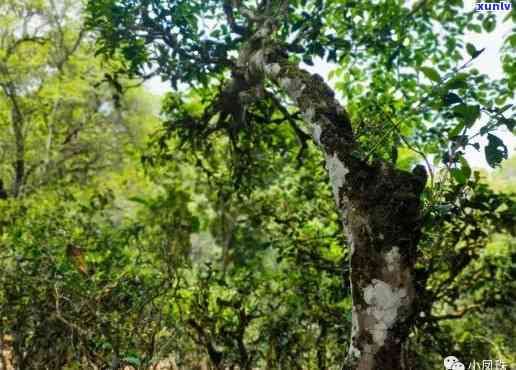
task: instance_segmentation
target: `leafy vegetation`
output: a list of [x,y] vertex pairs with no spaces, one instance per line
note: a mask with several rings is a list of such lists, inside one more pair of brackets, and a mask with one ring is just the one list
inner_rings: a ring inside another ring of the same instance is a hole
[[[328,152],[325,129],[346,138],[346,115],[332,116],[325,110],[333,101],[310,112],[278,77],[251,64],[257,49],[277,59],[281,73],[301,79],[307,76],[299,64],[312,65],[322,59],[336,64],[329,76],[334,92],[317,75],[309,89],[312,98],[340,96],[348,111],[353,151],[340,157],[355,171],[352,184],[376,184],[377,168],[408,178],[419,198],[401,188],[356,195],[379,202],[391,198],[390,207],[417,221],[410,237],[418,239],[409,253],[415,295],[401,349],[402,364],[408,369],[439,369],[445,356],[454,355],[466,363],[492,358],[515,366],[516,232],[515,161],[503,139],[514,131],[514,32],[507,35],[502,56],[504,78],[494,82],[473,67],[484,50],[463,41],[463,32],[493,32],[498,22],[492,15],[465,11],[462,1],[418,2],[410,8],[402,2],[264,1],[90,1],[84,9],[70,0],[6,0],[0,10],[0,369],[149,369],[158,367],[176,369],[340,369],[348,362],[357,305],[353,289],[353,235],[343,213]],[[160,99],[146,92],[142,83],[155,75],[170,83],[173,90]],[[464,157],[467,150],[483,151],[492,172],[476,170]],[[270,35],[256,36],[267,19],[274,19],[272,8],[283,14]],[[311,121],[321,110],[335,124],[316,129]],[[358,266],[374,268],[373,256]],[[370,369],[395,369],[386,362]]]

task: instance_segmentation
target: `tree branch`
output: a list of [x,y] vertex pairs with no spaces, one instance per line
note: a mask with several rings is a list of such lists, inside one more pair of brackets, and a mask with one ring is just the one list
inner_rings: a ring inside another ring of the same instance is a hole
[[455,312],[443,315],[436,316],[432,316],[427,319],[427,321],[438,321],[454,319],[459,319],[463,317],[468,313],[474,311],[476,311],[480,309],[480,305],[470,305],[472,306],[464,307]]

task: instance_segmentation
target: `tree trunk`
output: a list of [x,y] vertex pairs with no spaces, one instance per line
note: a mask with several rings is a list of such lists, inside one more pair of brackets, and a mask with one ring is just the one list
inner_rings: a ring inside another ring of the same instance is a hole
[[420,235],[420,196],[426,181],[426,172],[418,166],[415,174],[395,169],[389,164],[378,161],[370,164],[363,160],[357,151],[347,114],[334,98],[331,91],[320,77],[298,69],[291,65],[274,64],[267,67],[269,71],[277,71],[275,78],[304,113],[304,117],[312,124],[314,139],[326,155],[326,165],[332,185],[337,207],[340,211],[344,227],[347,232],[350,251],[352,298],[352,332],[346,369],[374,370],[403,369],[401,350],[409,332],[415,299],[413,277],[413,271],[416,260],[416,250]]
[[16,149],[15,156],[15,160],[13,164],[14,170],[14,178],[12,188],[12,193],[13,197],[17,197],[20,193],[24,181],[25,173],[25,140],[23,134],[23,119],[21,114],[17,105],[12,108],[12,115],[11,113],[13,130],[15,135],[15,143]]
[[369,179],[365,179],[363,189],[358,192],[350,191],[348,204],[349,210],[348,217],[344,220],[349,234],[351,251],[350,255],[353,310],[352,315],[352,331],[349,355],[349,369],[403,369],[402,356],[402,346],[409,333],[415,298],[413,278],[413,271],[416,260],[416,249],[420,234],[419,217],[419,192],[421,181],[411,174],[394,170],[381,164],[376,167],[370,167],[366,173]]
[[[19,103],[14,84],[10,81],[0,84],[6,96],[11,100],[12,105],[11,110],[11,122],[15,139],[15,157],[13,162],[14,176],[12,183],[12,196],[17,197],[20,193],[25,177],[25,140],[23,132],[24,118]],[[2,72],[8,75],[8,71],[4,66],[0,65]]]
[[415,299],[413,272],[416,260],[416,250],[420,235],[420,197],[426,182],[426,172],[422,166],[417,166],[413,173],[395,169],[390,163],[379,161],[370,163],[358,147],[347,112],[334,97],[334,93],[320,76],[308,72],[299,68],[298,64],[289,61],[283,46],[275,44],[269,37],[277,31],[282,15],[286,10],[287,2],[283,0],[269,17],[262,17],[262,22],[240,53],[230,93],[238,97],[249,96],[249,92],[261,91],[264,78],[270,80],[287,93],[301,111],[305,120],[311,125],[313,139],[325,154],[327,167],[337,207],[340,212],[350,248],[352,299],[352,331],[345,369],[366,370],[403,370],[402,348],[411,328]]

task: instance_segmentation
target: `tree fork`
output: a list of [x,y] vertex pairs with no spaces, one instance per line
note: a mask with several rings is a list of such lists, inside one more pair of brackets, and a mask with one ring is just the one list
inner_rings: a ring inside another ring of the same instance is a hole
[[[278,27],[277,17],[272,14],[264,19],[241,49],[233,74],[233,79],[227,88],[232,96],[239,96],[253,86],[260,86],[266,78],[286,92],[299,108],[304,118],[312,127],[312,137],[324,154],[336,204],[350,244],[350,276],[352,296],[352,329],[347,362],[343,369],[366,370],[397,370],[407,368],[403,363],[402,349],[411,328],[415,304],[414,272],[417,245],[421,235],[420,197],[426,182],[426,172],[422,166],[417,166],[413,173],[395,169],[390,163],[379,161],[369,163],[357,145],[348,113],[335,98],[334,92],[319,75],[310,73],[289,60],[282,47],[270,39]],[[277,10],[276,15],[283,13]]]

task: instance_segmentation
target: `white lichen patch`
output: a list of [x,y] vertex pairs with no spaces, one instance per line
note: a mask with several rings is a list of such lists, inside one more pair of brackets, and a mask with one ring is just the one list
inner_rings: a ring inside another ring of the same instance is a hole
[[274,64],[269,64],[265,65],[265,72],[273,78],[277,77],[279,74],[281,70],[281,68],[279,64],[277,63],[272,63]]
[[304,84],[301,80],[292,79],[286,78],[284,78],[280,80],[280,86],[287,91],[291,98],[296,101],[301,97],[306,86]]
[[257,31],[255,35],[258,38],[263,38],[267,37],[270,31],[269,32],[269,27],[265,27],[265,26],[257,30]]
[[377,323],[366,329],[371,333],[376,344],[381,346],[385,341],[388,329],[396,322],[398,310],[404,303],[407,298],[407,292],[405,288],[397,288],[389,286],[386,282],[377,279],[373,279],[372,283],[364,289],[364,300],[368,305],[367,313],[373,316]]
[[332,155],[326,155],[326,164],[329,175],[332,185],[333,192],[335,197],[336,203],[341,208],[341,202],[339,198],[340,191],[344,185],[346,180],[345,178],[349,171],[344,165],[342,161],[338,157],[336,153]]
[[319,130],[321,129],[319,124],[318,124],[314,122],[315,116],[315,110],[313,106],[309,106],[302,114],[304,118],[307,122],[311,123],[315,126],[319,126]]
[[392,248],[386,253],[384,257],[386,262],[387,268],[389,272],[396,271],[398,271],[400,267],[400,261],[401,255],[400,257],[399,249],[396,245]]
[[348,356],[353,359],[357,359],[360,358],[361,354],[360,350],[351,343],[349,347],[349,349]]
[[260,49],[253,54],[250,59],[250,63],[258,69],[262,69],[261,68],[265,61],[264,53],[263,50]]
[[351,336],[352,340],[358,334],[359,330],[359,324],[357,310],[354,306],[352,309],[352,321]]
[[292,80],[288,78],[282,78],[280,81],[280,83],[281,87],[287,91],[290,91],[291,88],[291,84]]
[[387,332],[388,328],[386,324],[382,322],[378,322],[374,327],[369,329],[369,331],[372,335],[373,337],[373,341],[379,345],[382,345],[385,341],[387,337]]
[[272,69],[272,73],[275,77],[276,76],[280,73],[281,69],[280,65],[278,63],[274,63],[272,66],[271,71]]
[[305,88],[305,86],[301,83],[297,84],[295,86],[290,92],[291,97],[296,100],[300,98],[302,95]]
[[[316,144],[320,146],[321,144],[320,137],[321,139],[322,130],[321,126],[317,124],[313,124],[313,137]],[[311,107],[310,106],[305,113],[305,118],[310,121],[312,120],[315,114],[315,110]]]
[[[351,334],[351,338],[349,347],[348,356],[351,358],[360,358],[361,352],[359,348],[355,347],[354,343],[355,343],[354,339],[358,336],[359,332],[359,328],[358,311],[360,311],[362,306],[358,305],[352,307],[352,315],[351,317],[352,321]],[[353,286],[351,283],[351,289],[353,292]]]
[[360,306],[356,308],[354,306],[352,309],[352,319],[351,338],[348,352],[348,356],[352,358],[360,358],[361,354],[361,352],[359,348],[354,345],[355,344],[355,340],[354,339],[358,336],[359,332],[359,328],[358,311],[361,309]]

